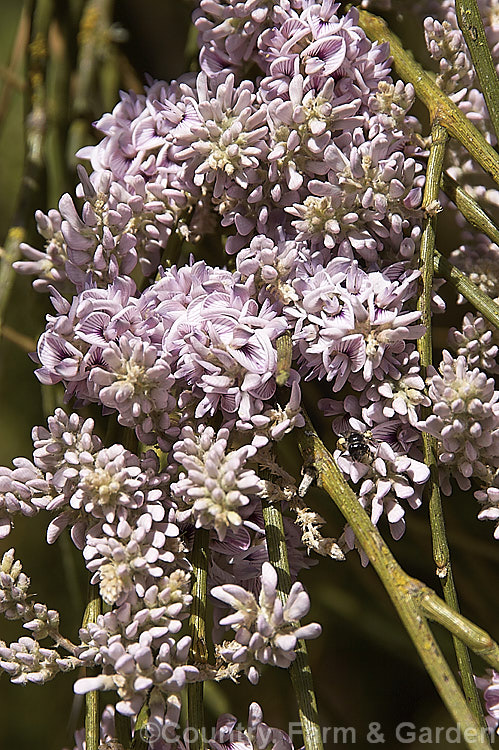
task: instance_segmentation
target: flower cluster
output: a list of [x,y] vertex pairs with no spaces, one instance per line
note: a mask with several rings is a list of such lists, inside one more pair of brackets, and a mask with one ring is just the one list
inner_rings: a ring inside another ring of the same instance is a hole
[[31,492],[26,483],[37,478],[37,473],[31,464],[24,459],[19,458],[14,461],[15,468],[0,467],[0,538],[5,538],[11,532],[14,515],[19,513],[28,517],[36,515],[37,509],[31,502],[32,496]]
[[187,507],[186,513],[179,512],[179,519],[192,519],[197,527],[214,528],[220,541],[224,541],[228,530],[236,531],[243,524],[239,510],[250,503],[249,495],[259,493],[262,488],[261,481],[253,470],[244,468],[245,464],[256,452],[256,446],[247,445],[230,452],[226,451],[229,432],[225,427],[215,436],[213,428],[201,426],[197,436],[191,427],[187,426],[182,431],[181,440],[173,446],[175,460],[188,474],[181,473],[178,482],[172,484],[172,494]]
[[181,702],[179,694],[184,686],[198,677],[198,668],[187,664],[191,639],[186,636],[177,641],[168,636],[168,626],[162,626],[160,617],[158,626],[153,622],[130,619],[130,613],[121,609],[100,616],[95,624],[90,624],[79,632],[83,645],[80,657],[83,663],[99,666],[103,671],[98,676],[81,678],[75,684],[75,692],[83,694],[92,690],[116,690],[120,699],[115,709],[126,716],[133,716],[138,714],[149,691],[153,690],[156,701],[159,694],[164,702],[164,718],[166,725],[175,728],[179,719]]
[[476,477],[485,484],[490,484],[496,470],[499,466],[499,392],[494,389],[494,380],[478,369],[470,369],[464,356],[460,356],[455,359],[445,350],[438,374],[432,375],[429,392],[432,402],[432,413],[421,425],[422,429],[437,437],[440,442],[439,460],[442,465],[441,484],[443,491],[447,494],[451,493],[450,476],[454,477],[461,488],[467,490],[471,485],[470,477]]
[[[337,3],[281,2],[258,8],[252,3],[201,3],[193,18],[199,31],[201,72],[172,83],[150,82],[143,95],[125,94],[113,112],[102,117],[96,125],[105,135],[98,145],[81,150],[79,156],[91,159],[93,174],[81,171],[78,192],[86,201],[80,218],[69,195],[62,200],[61,217],[41,218],[40,225],[59,264],[77,290],[71,302],[52,289],[56,315],[50,317],[38,344],[39,378],[45,383],[64,382],[66,394],[81,403],[95,402],[118,413],[119,424],[134,428],[140,441],[170,451],[181,425],[222,414],[224,428],[266,432],[272,440],[301,422],[299,376],[331,380],[336,393],[349,381],[359,392],[396,377],[423,331],[414,303],[417,273],[405,264],[412,256],[419,238],[423,154],[413,138],[419,124],[407,114],[415,97],[412,88],[391,82],[387,47],[371,43],[357,24],[356,10],[339,17]],[[148,258],[144,231],[164,250],[171,232],[192,239],[214,228],[214,220],[230,231],[224,249],[236,255],[236,272],[199,263],[164,270],[140,294],[128,275],[139,258]],[[297,370],[289,369],[290,400],[286,406],[274,403],[279,366],[277,341],[285,332],[291,333]],[[188,474],[175,484],[175,492],[194,497]],[[256,82],[243,78],[248,62],[260,68],[262,76]],[[212,508],[218,518],[218,532],[234,523]],[[203,502],[198,498],[190,514],[198,524]]]
[[[91,579],[93,583],[98,583],[102,598],[109,604],[120,604],[125,601],[135,602],[137,597],[144,598],[147,592],[159,586],[168,591],[170,584],[165,574],[177,565],[186,565],[184,545],[179,538],[179,532],[173,507],[167,514],[158,503],[142,512],[116,524],[93,527],[87,534],[83,555],[88,569],[95,574]],[[183,571],[177,571],[182,579]]]
[[[147,445],[157,445],[169,455],[171,480],[157,468],[153,454],[139,457],[119,446],[91,445],[67,466],[22,465],[27,478],[10,502],[23,512],[58,511],[48,530],[51,541],[68,525],[105,600],[112,606],[132,604],[181,565],[194,526],[212,530],[212,584],[245,584],[258,593],[262,566],[268,558],[261,515],[257,449],[303,423],[299,380],[327,379],[336,395],[349,385],[360,394],[365,429],[378,429],[379,453],[367,467],[360,499],[376,520],[383,506],[400,535],[400,499],[417,507],[427,473],[420,466],[414,427],[425,399],[413,342],[424,333],[415,304],[418,274],[410,263],[419,239],[424,153],[417,144],[418,122],[408,114],[414,100],[413,87],[391,82],[388,47],[371,43],[358,25],[355,9],[341,16],[334,2],[276,2],[257,7],[251,2],[202,2],[193,17],[199,32],[201,70],[171,83],[149,81],[143,94],[122,93],[120,103],[96,123],[104,138],[77,154],[91,162],[91,175],[79,168],[81,211],[71,196],[63,195],[58,210],[36,216],[47,246],[44,253],[28,247],[18,270],[37,274],[36,288],[50,291],[54,310],[37,345],[38,377],[45,384],[61,383],[77,407],[96,402]],[[230,270],[198,261],[158,268],[161,255],[175,253],[173,241],[194,240],[218,229],[227,232],[225,251],[236,256]],[[304,566],[297,530],[287,526],[292,571]],[[293,362],[284,363],[280,341],[291,339]],[[358,481],[346,455],[340,466],[354,484]],[[145,280],[138,286],[130,276],[139,261]],[[277,390],[282,384],[291,389],[286,404]],[[260,70],[256,80],[246,78],[251,64]]]
[[226,616],[220,622],[221,626],[230,627],[237,633],[233,642],[224,642],[219,649],[219,654],[225,661],[233,663],[247,674],[249,681],[256,685],[260,677],[258,664],[270,664],[286,669],[296,657],[295,650],[298,638],[307,639],[318,637],[321,631],[320,624],[314,623],[304,626],[297,625],[297,621],[309,612],[310,604],[309,598],[300,582],[294,583],[284,605],[279,598],[277,591],[277,572],[269,562],[262,565],[261,588],[258,602],[253,594],[240,586],[227,584],[211,588],[211,595],[234,609],[234,613]]
[[461,332],[454,328],[449,331],[449,342],[459,356],[464,356],[470,368],[477,367],[492,374],[499,374],[499,366],[497,362],[497,356],[499,352],[499,338],[496,330],[481,316],[468,313],[464,316]]
[[358,268],[357,263],[336,257],[324,267],[319,265],[299,275],[292,284],[297,298],[294,305],[286,307],[284,311],[294,326],[293,337],[297,349],[299,368],[308,379],[325,377],[332,382],[333,391],[340,391],[347,381],[357,390],[363,390],[373,381],[383,381],[387,377],[396,378],[407,350],[409,340],[420,338],[425,328],[419,324],[420,312],[403,309],[404,302],[413,297],[417,272],[406,270],[403,265],[367,273]]
[[15,549],[10,549],[3,555],[0,566],[0,613],[9,620],[22,620],[25,628],[33,633],[34,638],[25,636],[8,646],[4,641],[0,641],[0,668],[6,672],[13,683],[25,685],[30,682],[40,684],[52,679],[60,672],[72,670],[82,665],[74,649],[72,655],[62,655],[58,650],[40,646],[40,640],[50,637],[57,643],[62,640],[59,630],[59,612],[48,609],[45,604],[33,602],[30,590],[30,580],[22,571],[22,563],[15,559]]
[[39,641],[29,637],[25,636],[7,646],[4,641],[0,641],[0,666],[9,676],[12,683],[16,684],[25,685],[29,683],[42,684],[52,679],[59,673],[72,670],[81,665],[80,660],[74,657],[61,657],[58,651],[40,646]]
[[425,39],[429,52],[433,59],[439,62],[440,72],[436,80],[437,85],[446,93],[459,102],[474,83],[474,73],[472,63],[461,30],[452,27],[450,20],[445,19],[442,24],[436,19],[427,16],[424,22]]
[[3,555],[0,567],[0,611],[7,619],[14,620],[19,619],[24,621],[26,628],[36,634],[37,638],[43,638],[52,633],[57,633],[59,629],[59,615],[57,611],[48,609],[44,604],[33,602],[29,593],[30,579],[22,571],[22,565],[20,561],[15,559],[15,549],[10,549]]
[[[38,215],[39,231],[47,241],[45,252],[23,246],[28,260],[17,263],[20,271],[38,275],[37,289],[46,289],[50,283],[62,289],[69,280],[80,293],[90,278],[99,288],[132,271],[139,259],[145,274],[152,275],[173,231],[194,239],[214,229],[216,214],[223,227],[235,227],[226,244],[227,252],[236,252],[250,241],[255,232],[271,236],[281,226],[292,236],[339,247],[340,254],[354,253],[371,261],[388,244],[405,258],[413,253],[417,238],[422,166],[411,137],[417,121],[405,118],[414,98],[411,89],[392,88],[387,47],[371,43],[357,24],[356,10],[338,17],[338,3],[272,2],[261,8],[250,2],[218,3],[209,1],[195,10],[194,19],[199,31],[201,73],[183,76],[176,82],[151,81],[143,94],[122,93],[119,104],[95,124],[105,136],[98,145],[81,149],[78,155],[91,160],[92,174],[80,168],[78,194],[86,199],[80,216],[70,195],[62,196],[58,211]],[[237,82],[249,60],[261,70],[262,78]],[[377,86],[384,87],[381,101]]]
[[[416,303],[421,279],[414,258],[421,234],[425,153],[419,122],[409,113],[415,98],[413,86],[391,80],[389,47],[371,42],[360,27],[355,8],[344,13],[334,0],[201,0],[193,15],[199,43],[199,69],[171,82],[149,80],[142,93],[122,92],[118,105],[95,123],[102,140],[76,154],[90,163],[90,173],[80,165],[75,197],[65,193],[57,208],[35,214],[44,250],[25,245],[15,269],[35,276],[34,288],[49,293],[54,308],[37,343],[38,379],[45,385],[61,384],[74,414],[58,409],[45,426],[33,429],[33,459],[15,459],[13,468],[0,468],[0,538],[9,534],[14,516],[50,512],[47,540],[52,543],[67,527],[107,610],[82,628],[78,645],[60,638],[57,612],[28,601],[27,580],[9,552],[0,572],[0,613],[22,620],[34,636],[0,648],[0,665],[16,681],[46,681],[58,671],[84,665],[96,672],[75,682],[75,691],[114,690],[119,695],[116,710],[134,721],[147,701],[151,724],[164,738],[179,722],[182,690],[189,682],[245,673],[255,685],[265,664],[286,668],[294,661],[297,639],[318,637],[319,624],[299,625],[311,603],[296,575],[312,563],[303,547],[338,560],[358,543],[348,526],[339,542],[321,536],[322,516],[302,503],[305,490],[274,461],[273,444],[306,422],[301,411],[302,388],[314,397],[312,381],[325,381],[329,397],[318,402],[337,436],[334,458],[375,525],[385,516],[393,539],[404,534],[406,508],[418,509],[430,471],[421,458],[422,429],[438,438],[443,491],[449,494],[451,477],[467,490],[474,476],[479,482],[480,517],[499,521],[498,391],[482,369],[497,373],[497,343],[483,318],[466,315],[462,330],[450,333],[458,358],[446,353],[426,392],[415,342],[426,332]],[[450,1],[444,0],[439,14],[424,23],[428,49],[439,65],[438,83],[492,141],[484,103]],[[214,601],[213,641],[217,642],[218,665],[196,663],[184,627],[192,603],[190,555],[201,529],[209,547],[208,588]],[[287,734],[265,726],[259,704],[251,704],[247,731],[235,733],[235,716],[220,716],[211,749],[256,748],[293,749]],[[465,233],[454,260],[492,297],[498,297],[499,250],[481,235],[472,247]],[[292,586],[284,603],[280,600],[265,531],[262,499],[297,516],[283,518]],[[94,421],[77,413],[96,406],[117,423],[119,441],[107,446],[94,434]],[[47,635],[69,652],[69,658],[37,642]],[[469,175],[469,160],[456,150],[456,174]],[[201,240],[205,241],[210,262],[197,259]],[[235,640],[221,642],[231,627]]]
[[[466,116],[492,145],[496,145],[496,136],[478,80],[474,70],[463,34],[458,23],[454,0],[444,0],[440,3],[431,2],[427,10],[432,16],[425,19],[425,34],[430,55],[438,62],[439,72],[436,82],[454,101]],[[464,226],[462,216],[456,211],[456,221],[462,228],[462,244],[450,257],[463,270],[492,297],[499,296],[494,289],[497,284],[497,246],[485,235],[470,232],[468,226]],[[449,174],[472,196],[495,213],[499,204],[499,189],[480,169],[465,149],[456,140],[449,144],[446,160]],[[499,21],[495,0],[478,0],[477,7],[481,15],[487,40],[491,49],[494,64],[499,73]]]
[[[479,90],[478,83],[464,38],[457,19],[455,4],[452,0],[445,0],[435,9],[434,18],[426,17],[424,24],[426,43],[431,56],[439,63],[440,73],[436,80],[437,85],[455,101],[471,120],[486,133],[492,133],[483,95]],[[493,48],[497,42],[498,25],[493,3],[488,0],[481,0],[478,4],[483,14],[485,29]]]
[[47,241],[44,253],[24,243],[22,248],[27,260],[16,262],[15,269],[22,273],[38,275],[34,287],[40,291],[46,291],[51,284],[64,291],[74,288],[80,292],[90,280],[101,286],[109,284],[120,274],[130,274],[139,260],[144,274],[152,274],[159,265],[162,246],[168,241],[175,220],[165,201],[158,201],[148,189],[143,175],[127,175],[120,186],[114,182],[114,173],[108,169],[94,172],[90,177],[80,164],[78,171],[81,181],[79,192],[86,199],[80,216],[70,195],[66,194],[60,199],[58,210],[52,209],[47,215],[37,211],[37,230]]
[[[244,465],[268,439],[254,437],[254,443],[228,449],[229,430],[225,427],[216,434],[211,427],[200,428],[198,435],[185,426],[172,454],[172,470],[179,475],[170,498],[169,475],[160,471],[157,457],[151,450],[140,458],[117,443],[106,449],[93,431],[93,421],[58,409],[46,426],[33,429],[33,461],[16,459],[18,467],[23,463],[26,473],[21,489],[34,511],[48,511],[55,515],[48,528],[48,541],[54,541],[64,528],[70,525],[72,536],[110,611],[81,631],[81,645],[71,643],[59,635],[59,613],[29,599],[29,582],[12,550],[4,556],[0,578],[0,611],[9,619],[21,619],[34,638],[25,637],[7,647],[1,643],[0,665],[15,682],[45,682],[56,674],[91,662],[102,670],[99,679],[77,682],[77,690],[117,689],[121,698],[117,710],[126,715],[136,715],[147,691],[153,689],[158,718],[167,727],[175,727],[180,709],[180,692],[185,681],[197,676],[186,664],[190,639],[177,641],[192,602],[186,545],[180,537],[181,530],[188,546],[197,519],[216,532],[211,542],[212,562],[209,585],[243,580],[249,584],[258,579],[267,556],[259,496],[264,486],[254,471]],[[289,536],[291,568],[297,571],[306,561],[298,550],[300,539],[297,529]],[[204,514],[195,504],[188,511],[190,497],[200,486],[214,504]],[[38,642],[47,636],[71,652],[69,657]]]
[[118,444],[103,449],[100,439],[93,432],[93,421],[74,414],[68,416],[59,408],[48,421],[48,428],[38,427],[33,430],[33,462],[17,458],[14,463],[24,471],[23,483],[11,476],[11,493],[24,494],[34,512],[42,510],[55,514],[48,527],[47,540],[52,544],[66,526],[70,526],[74,544],[81,549],[88,568],[94,573],[94,582],[99,582],[102,596],[109,603],[121,602],[144,592],[153,583],[183,561],[183,547],[175,519],[174,504],[167,494],[169,475],[159,471],[159,458],[151,451],[140,458]]
[[197,263],[182,269],[170,268],[141,295],[135,297],[136,289],[131,279],[118,278],[106,289],[88,288],[74,298],[71,304],[55,293],[53,299],[58,315],[49,317],[45,333],[40,337],[37,353],[42,366],[36,373],[43,383],[65,382],[67,393],[82,402],[95,401],[118,412],[118,422],[127,427],[134,427],[140,440],[149,444],[156,442],[168,450],[171,445],[170,430],[171,416],[178,404],[196,402],[195,418],[214,414],[219,408],[229,422],[236,414],[242,423],[256,424],[260,427],[270,419],[260,419],[265,404],[275,393],[277,360],[276,340],[287,328],[286,322],[274,305],[265,300],[261,305],[253,298],[253,282],[240,283],[239,275]]

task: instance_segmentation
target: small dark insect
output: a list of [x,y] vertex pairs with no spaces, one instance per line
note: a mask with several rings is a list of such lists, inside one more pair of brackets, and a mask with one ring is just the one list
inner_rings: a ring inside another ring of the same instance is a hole
[[337,444],[339,448],[348,452],[354,461],[362,461],[362,459],[371,454],[370,442],[371,432],[368,431],[364,433],[352,432],[345,436],[338,439]]

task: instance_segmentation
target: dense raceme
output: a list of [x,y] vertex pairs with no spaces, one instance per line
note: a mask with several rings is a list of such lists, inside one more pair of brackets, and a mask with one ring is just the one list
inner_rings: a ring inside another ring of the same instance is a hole
[[[47,539],[51,543],[68,527],[108,610],[86,626],[70,658],[39,645],[37,637],[59,638],[57,613],[29,600],[29,582],[11,550],[3,558],[0,577],[0,610],[10,619],[22,619],[35,637],[0,645],[0,665],[15,682],[44,682],[59,672],[86,666],[97,672],[76,682],[75,691],[116,690],[116,712],[136,718],[149,694],[151,736],[170,737],[180,716],[182,689],[191,681],[243,673],[256,685],[263,664],[286,668],[294,661],[297,639],[318,637],[319,624],[298,625],[311,603],[296,575],[312,563],[303,546],[337,558],[359,545],[348,526],[336,544],[320,535],[321,516],[289,502],[297,494],[294,479],[274,466],[272,445],[305,421],[300,411],[301,391],[312,381],[324,381],[328,397],[318,402],[338,439],[334,457],[375,525],[385,515],[393,538],[400,539],[407,524],[406,509],[418,509],[430,471],[422,459],[421,431],[437,437],[442,491],[474,487],[482,518],[499,523],[498,392],[490,375],[498,372],[496,338],[482,318],[467,313],[461,330],[451,330],[451,347],[425,387],[416,346],[425,330],[416,307],[420,278],[416,260],[423,216],[421,202],[427,153],[418,120],[410,114],[415,90],[391,77],[389,50],[368,40],[353,9],[346,13],[332,0],[202,0],[192,15],[199,37],[199,71],[170,82],[150,80],[142,93],[122,92],[118,104],[95,123],[102,140],[77,152],[90,171],[80,166],[76,196],[62,195],[57,208],[35,214],[44,249],[24,245],[16,270],[35,276],[34,289],[50,293],[53,308],[37,346],[38,378],[44,385],[62,383],[72,414],[59,410],[33,432],[33,458],[16,458],[13,469],[0,467],[0,536],[8,536],[15,514],[49,513]],[[451,2],[445,1],[423,22],[428,51],[439,67],[437,83],[493,142],[490,125]],[[211,560],[207,578],[213,604],[218,663],[208,675],[189,662],[190,639],[182,630],[191,605],[190,558],[195,528],[209,531]],[[277,573],[269,561],[262,514],[263,497],[297,513],[303,535],[287,515],[284,522],[293,583],[285,605],[277,595]],[[497,298],[498,249],[484,237],[464,233],[453,258],[489,296]],[[132,452],[119,442],[106,446],[77,410],[94,403],[149,450]],[[237,735],[246,748],[293,748],[287,735],[264,724],[260,706],[251,704],[247,729]],[[226,748],[237,718],[224,713],[210,747]],[[467,183],[472,167],[462,148],[453,145],[454,175]],[[492,724],[497,719],[497,674],[482,683]],[[201,258],[204,238],[214,237],[220,251],[212,264]],[[280,348],[283,337],[290,337],[293,362],[283,375]],[[485,26],[496,58],[499,27],[491,12]],[[196,254],[183,264],[174,250],[185,239],[194,245]],[[497,204],[497,192],[469,184],[471,193]],[[102,740],[112,737],[113,709],[103,714]],[[444,306],[435,292],[435,309]]]

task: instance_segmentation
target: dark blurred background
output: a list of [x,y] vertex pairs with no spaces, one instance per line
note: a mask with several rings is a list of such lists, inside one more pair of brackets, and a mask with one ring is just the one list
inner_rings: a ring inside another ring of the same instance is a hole
[[[185,0],[122,0],[114,5],[103,0],[56,2],[48,34],[46,167],[31,208],[50,209],[65,190],[72,190],[76,181],[73,154],[77,146],[95,142],[90,123],[115,105],[119,88],[140,90],[146,73],[169,81],[189,68],[195,55],[194,37],[189,33],[191,4]],[[366,738],[370,722],[381,723],[386,748],[398,746],[393,732],[399,722],[412,722],[417,726],[447,726],[451,723],[372,567],[363,569],[355,552],[343,564],[324,560],[301,576],[313,599],[310,619],[323,623],[324,636],[308,645],[323,725],[356,728],[359,747],[371,747]],[[0,348],[0,465],[9,465],[13,457],[31,455],[31,426],[41,424],[61,399],[59,391],[43,391],[33,374],[34,366],[27,354],[44,326],[44,315],[50,310],[46,296],[34,293],[28,277],[16,277],[5,315]],[[41,17],[51,5],[45,0],[23,4],[18,0],[0,0],[0,237],[5,239],[18,207],[23,166],[23,99],[27,92],[24,60],[31,9]],[[491,525],[476,521],[477,505],[470,495],[457,494],[443,500],[456,581],[463,613],[499,638],[498,573],[499,556]],[[62,676],[42,687],[13,687],[3,673],[0,679],[0,748],[59,750],[73,745],[72,732],[82,723],[80,702],[72,693],[73,674]],[[46,518],[24,519],[20,517],[11,536],[0,543],[0,554],[14,545],[38,599],[61,612],[62,630],[70,637],[76,637],[87,592],[87,577],[79,556],[65,535],[51,548],[45,542]],[[260,701],[268,724],[283,727],[297,719],[291,687],[286,674],[277,670],[265,672],[257,688],[246,683],[207,686],[208,721],[213,723],[220,712],[229,711],[245,722],[250,701]],[[433,564],[426,507],[407,514],[407,532],[399,543],[392,542],[385,526],[380,528],[397,558],[406,571],[440,591]],[[104,13],[100,55],[90,89],[78,101],[78,19],[88,10]],[[449,311],[435,320],[435,346],[445,347],[447,328],[459,324],[466,307],[456,307],[453,291],[444,289]],[[344,523],[328,497],[313,488],[308,498],[328,521],[327,534],[339,537]],[[392,18],[395,27],[425,62],[421,31],[413,21],[409,26]],[[458,244],[454,221],[440,216],[439,247],[450,250]],[[25,634],[18,624],[0,621],[0,638],[8,643]],[[450,662],[454,667],[453,647],[446,631],[434,629]],[[282,448],[290,471],[300,463],[290,440]],[[30,210],[25,212],[28,240],[40,247]],[[324,434],[333,448],[332,432],[324,423]],[[478,675],[485,665],[474,659]],[[427,747],[417,742],[409,747]]]

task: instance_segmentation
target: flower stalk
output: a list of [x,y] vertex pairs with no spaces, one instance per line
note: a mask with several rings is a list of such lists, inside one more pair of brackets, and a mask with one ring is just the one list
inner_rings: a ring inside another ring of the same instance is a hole
[[[433,260],[435,245],[437,213],[428,213],[428,208],[438,201],[448,135],[446,129],[437,122],[432,125],[430,152],[428,162],[422,208],[427,210],[421,241],[420,254],[420,269],[422,276],[422,290],[418,300],[418,308],[421,312],[425,333],[417,343],[422,368],[425,375],[432,364],[431,309],[431,299],[434,267]],[[428,487],[430,524],[432,536],[433,552],[437,574],[441,581],[445,600],[450,608],[459,613],[459,604],[453,577],[448,541],[446,534],[440,490],[437,460],[437,439],[426,432],[422,433],[424,461],[430,469],[430,478]],[[473,675],[470,658],[466,645],[457,637],[453,636],[454,647],[464,690],[467,700],[477,720],[485,726],[484,719]],[[424,417],[429,413],[429,407],[423,409]]]
[[[209,537],[209,530],[198,527],[195,532],[192,554],[192,566],[191,577],[192,583],[191,592],[193,598],[189,623],[189,631],[192,639],[191,650],[191,661],[196,664],[206,664],[208,660],[208,653],[206,639],[206,613]],[[203,700],[203,681],[189,683],[187,690],[188,700],[188,727],[196,730],[190,743],[190,750],[202,750],[203,746],[204,711]]]
[[484,96],[491,121],[497,138],[499,139],[499,81],[487,41],[479,9],[476,0],[456,0],[456,13],[459,26],[462,32],[472,59],[475,70],[479,80],[481,90]]
[[488,236],[494,243],[499,244],[499,229],[492,218],[445,170],[442,175],[441,184],[442,189],[471,225]]
[[439,623],[497,670],[499,666],[499,645],[492,639],[488,633],[461,615],[444,606],[442,601],[433,591],[427,590],[421,599],[421,606],[426,616],[433,621]]
[[454,286],[457,292],[467,299],[491,324],[497,328],[499,327],[499,306],[489,297],[476,286],[463,272],[458,269],[435,249],[434,258],[434,270],[435,274],[443,278]]
[[[318,714],[317,704],[305,640],[299,640],[296,652],[296,658],[289,668],[291,679],[297,700],[305,747],[305,750],[322,750],[323,746]],[[282,513],[277,505],[267,500],[263,500],[262,505],[269,560],[276,570],[278,577],[277,589],[281,601],[285,603],[290,590],[291,582]]]
[[428,162],[422,208],[426,213],[420,248],[420,267],[422,282],[422,290],[418,300],[417,308],[421,313],[421,320],[426,329],[424,334],[417,342],[420,360],[425,372],[432,362],[431,313],[431,300],[433,276],[433,255],[435,247],[435,241],[437,213],[430,211],[430,207],[438,201],[440,183],[448,138],[448,134],[446,128],[436,122],[431,129],[431,144]]
[[[92,690],[85,694],[85,738],[87,750],[98,750],[100,743],[100,696],[98,690]],[[90,623],[95,623],[101,611],[101,599],[99,593],[98,586],[91,586],[89,600],[83,618],[83,627]]]

